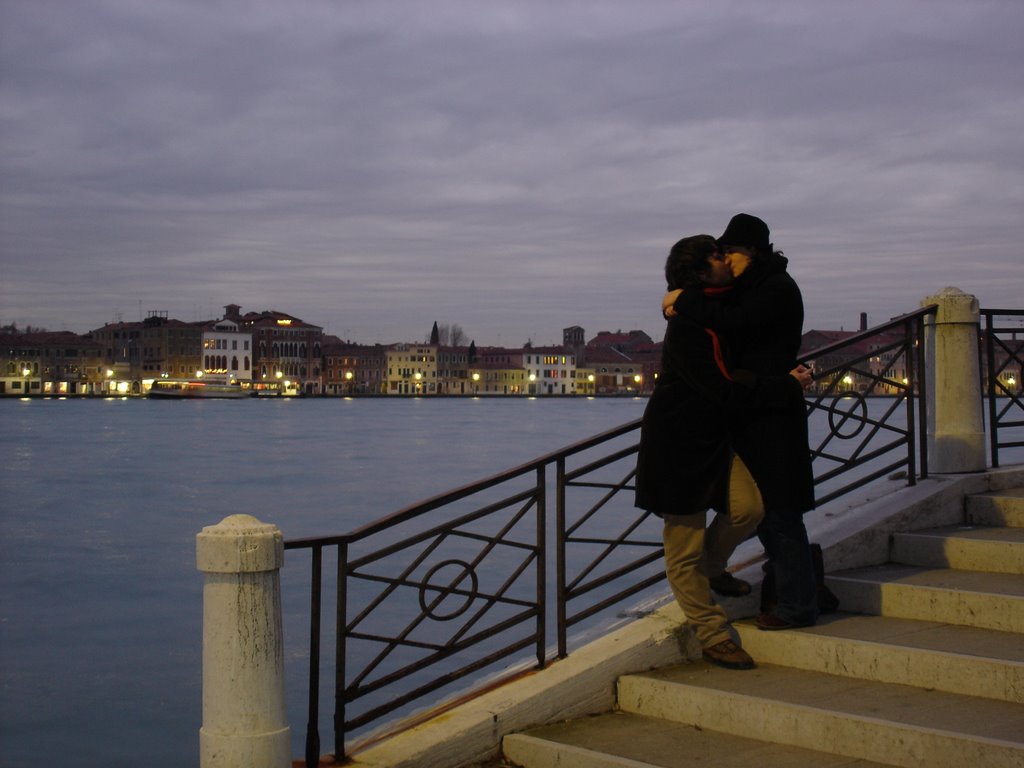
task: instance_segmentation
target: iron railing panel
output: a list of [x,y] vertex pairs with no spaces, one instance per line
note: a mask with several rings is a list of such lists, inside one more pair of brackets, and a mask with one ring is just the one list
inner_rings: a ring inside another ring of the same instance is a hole
[[982,309],[981,313],[984,323],[982,339],[984,383],[982,387],[988,402],[989,443],[992,467],[1000,467],[1000,449],[1024,446],[1024,403],[1021,396],[1024,373],[1024,310]]
[[[822,437],[811,445],[817,502],[822,505],[867,482],[886,477],[903,467],[908,483],[915,484],[917,477],[927,477],[927,463],[922,450],[926,444],[924,411],[926,392],[919,372],[923,371],[924,317],[935,312],[935,306],[928,306],[804,355],[799,360],[815,369],[815,388],[806,396],[809,420],[824,419],[829,428],[817,430]],[[880,414],[870,414],[869,401],[888,403]],[[903,455],[894,461],[882,461],[898,451]],[[842,483],[842,478],[855,476],[854,480]]]

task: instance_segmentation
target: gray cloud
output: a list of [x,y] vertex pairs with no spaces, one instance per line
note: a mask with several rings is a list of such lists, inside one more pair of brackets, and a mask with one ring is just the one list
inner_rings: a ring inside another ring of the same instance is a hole
[[551,342],[571,323],[596,330],[640,327],[658,336],[662,257],[675,238],[701,231],[717,234],[736,210],[765,217],[804,290],[809,327],[854,326],[862,310],[875,322],[913,309],[921,298],[951,283],[978,295],[984,306],[1019,306],[1022,197],[1022,5],[1017,2],[722,2],[695,9],[677,2],[296,2],[88,0],[65,4],[9,0],[0,5],[0,137],[0,321],[84,330],[152,308],[193,320],[234,301],[251,309],[278,308],[357,340],[387,342],[422,338],[435,320],[460,324],[479,343]]

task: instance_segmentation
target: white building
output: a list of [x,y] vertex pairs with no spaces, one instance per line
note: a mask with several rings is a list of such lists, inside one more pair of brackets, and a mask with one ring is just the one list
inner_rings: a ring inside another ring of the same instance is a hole
[[524,359],[523,365],[526,371],[528,384],[528,394],[543,395],[564,395],[575,394],[576,378],[575,372],[576,368],[575,355],[567,347],[538,347],[523,349]]
[[204,326],[202,337],[202,369],[204,377],[209,377],[214,380],[227,382],[233,380],[244,382],[252,381],[253,356],[252,345],[252,333],[242,330],[236,321],[225,318]]

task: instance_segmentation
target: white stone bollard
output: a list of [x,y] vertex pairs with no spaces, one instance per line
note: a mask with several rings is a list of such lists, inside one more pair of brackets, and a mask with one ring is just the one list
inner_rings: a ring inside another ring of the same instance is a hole
[[283,538],[277,526],[262,523],[253,516],[231,515],[216,525],[206,527],[197,536],[197,568],[205,574],[203,601],[203,719],[200,734],[200,768],[291,768],[290,737],[284,698],[283,638],[279,571],[283,564]]
[[937,294],[923,299],[920,306],[938,304],[937,315],[925,317],[926,392],[928,400],[927,423],[929,473],[959,473],[986,470],[986,442],[979,370],[978,338],[980,312],[977,298],[954,287],[946,287]]

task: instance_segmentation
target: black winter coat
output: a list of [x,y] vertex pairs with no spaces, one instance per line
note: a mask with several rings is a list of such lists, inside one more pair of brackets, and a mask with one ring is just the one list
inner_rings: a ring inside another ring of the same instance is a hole
[[[760,377],[785,375],[795,367],[802,337],[803,305],[800,290],[786,270],[787,259],[774,253],[769,259],[755,261],[734,284],[734,289],[729,302],[709,301],[699,292],[686,291],[674,304],[677,312],[697,323],[716,330],[727,340],[732,353],[732,363],[736,369],[745,369]],[[802,396],[789,407],[734,413],[730,427],[735,449],[750,471],[759,488],[767,509],[806,511],[814,508],[814,486],[807,430],[806,408]]]
[[733,375],[733,381],[728,376],[723,353],[714,334],[685,317],[677,316],[668,321],[663,347],[662,371],[643,416],[636,479],[636,506],[660,514],[688,514],[713,508],[725,512],[728,475],[731,459],[730,415],[791,406],[794,400],[802,403],[801,387],[792,376],[758,377]]

